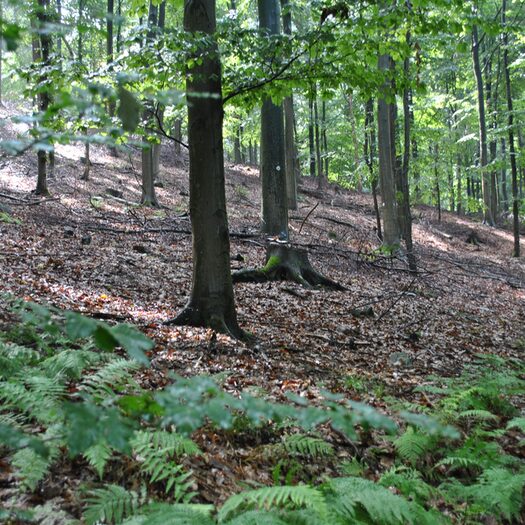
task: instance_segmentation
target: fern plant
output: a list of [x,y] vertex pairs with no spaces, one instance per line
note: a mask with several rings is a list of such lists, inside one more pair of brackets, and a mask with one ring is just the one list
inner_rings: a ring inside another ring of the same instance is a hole
[[185,469],[174,459],[186,455],[197,455],[201,453],[197,445],[189,438],[165,431],[138,431],[132,441],[133,450],[141,464],[141,471],[148,475],[150,483],[164,482],[166,494],[172,491],[175,501],[189,502],[194,497],[195,493],[188,491],[193,484],[191,478],[192,472],[185,472]]
[[436,445],[437,441],[434,436],[430,436],[420,431],[415,430],[412,426],[408,426],[403,434],[395,439],[393,442],[397,452],[402,459],[413,465],[414,465],[433,449]]
[[88,493],[84,500],[85,506],[83,517],[87,525],[94,525],[102,523],[109,525],[117,525],[123,522],[125,518],[135,513],[145,498],[145,491],[143,490],[140,494],[117,485],[106,485],[105,487],[93,490]]

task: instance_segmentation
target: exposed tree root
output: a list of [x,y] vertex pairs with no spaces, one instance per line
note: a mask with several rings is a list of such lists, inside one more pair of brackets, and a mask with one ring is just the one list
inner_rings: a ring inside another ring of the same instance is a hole
[[164,325],[205,327],[227,335],[235,339],[246,340],[248,336],[239,326],[236,319],[226,319],[225,315],[221,314],[206,312],[202,309],[194,305],[190,302],[176,317],[165,322]]
[[266,260],[265,266],[259,269],[249,269],[237,271],[232,274],[233,282],[263,282],[281,280],[291,280],[307,288],[311,288],[317,286],[322,286],[329,289],[339,291],[346,290],[343,286],[317,272],[311,265],[308,259],[308,252],[304,250],[285,244],[280,244],[272,243],[267,247]]

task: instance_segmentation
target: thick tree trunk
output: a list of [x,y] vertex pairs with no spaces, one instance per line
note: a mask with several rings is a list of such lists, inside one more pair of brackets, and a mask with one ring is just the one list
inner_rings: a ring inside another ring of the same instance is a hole
[[477,99],[478,107],[479,129],[480,157],[480,168],[482,180],[482,189],[484,208],[483,212],[484,218],[484,223],[494,226],[494,218],[492,212],[491,187],[490,176],[487,170],[488,159],[487,140],[485,109],[485,101],[483,81],[480,63],[478,29],[477,25],[474,25],[472,32],[472,57],[477,89]]
[[[260,170],[262,183],[262,231],[270,235],[276,235],[284,239],[288,239],[288,215],[285,159],[284,122],[282,105],[275,105],[270,98],[265,98],[262,105],[261,114],[261,166]],[[268,34],[280,34],[280,24],[279,5],[276,0],[258,0],[259,22],[260,28]]]
[[[383,217],[383,225],[384,243],[392,249],[399,247],[400,240],[395,181],[395,158],[393,158],[392,152],[395,146],[395,137],[391,134],[395,126],[392,120],[392,111],[385,95],[380,97],[378,101],[378,137],[380,185],[382,199]],[[381,55],[378,62],[380,71],[384,73],[389,73],[392,66],[392,58],[388,55]],[[391,81],[386,81],[383,88],[386,92],[390,91]]]
[[[222,127],[223,121],[223,111],[221,81],[221,66],[216,42],[213,37],[202,44],[195,54],[202,57],[202,62],[194,65],[187,73],[188,127],[190,166],[190,210],[193,238],[193,274],[191,295],[188,304],[172,323],[207,326],[235,337],[242,337],[243,333],[237,323],[230,266],[230,252],[225,190],[223,143]],[[214,35],[216,27],[215,0],[186,0],[184,14],[184,30],[192,33],[199,32]]]
[[[514,242],[513,257],[520,257],[520,225],[519,216],[520,202],[518,194],[517,172],[516,155],[514,143],[514,123],[513,104],[509,66],[508,53],[508,34],[505,30],[503,36],[504,54],[503,58],[504,62],[504,68],[508,116],[508,129],[509,151],[511,166],[512,187],[513,207],[513,228]],[[506,23],[506,0],[502,0],[502,24],[505,29]]]
[[345,288],[336,282],[318,273],[311,265],[308,259],[308,253],[304,250],[285,244],[270,243],[267,248],[266,259],[266,264],[263,268],[257,269],[247,269],[234,272],[232,277],[234,282],[261,282],[281,280],[290,280],[309,288],[317,286],[322,286],[332,290],[344,290]]

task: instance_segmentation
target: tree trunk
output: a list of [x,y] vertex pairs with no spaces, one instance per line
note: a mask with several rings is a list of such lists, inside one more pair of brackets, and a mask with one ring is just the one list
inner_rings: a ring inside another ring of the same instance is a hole
[[369,99],[366,103],[365,112],[365,130],[364,153],[365,160],[369,169],[370,175],[370,182],[373,198],[374,208],[376,219],[376,223],[377,235],[380,240],[383,240],[381,222],[380,212],[378,203],[377,192],[378,178],[375,169],[374,171],[375,147],[374,112],[374,108],[373,99]]
[[156,196],[155,188],[154,184],[155,180],[155,158],[154,145],[150,143],[149,147],[143,147],[142,152],[142,166],[141,170],[142,176],[142,189],[141,204],[145,206],[154,207],[158,207],[158,202]]
[[472,32],[472,54],[474,71],[476,80],[479,126],[480,162],[480,169],[482,181],[482,189],[484,208],[483,213],[484,219],[484,223],[494,226],[494,218],[492,214],[491,185],[490,176],[487,170],[488,159],[487,140],[485,109],[485,100],[482,74],[480,65],[479,48],[478,27],[474,24]]
[[328,145],[327,136],[326,113],[326,102],[324,99],[322,102],[322,112],[321,110],[322,116],[321,118],[322,122],[321,131],[322,143],[324,159],[324,173],[326,183],[329,177],[329,162]]
[[285,244],[270,243],[267,248],[266,257],[266,264],[263,268],[257,269],[247,269],[238,271],[233,273],[233,282],[263,282],[281,280],[290,280],[309,288],[317,286],[322,286],[332,290],[340,291],[346,289],[336,282],[318,273],[311,265],[308,259],[308,253],[304,250]]
[[[207,326],[235,337],[242,337],[243,333],[237,323],[230,266],[230,249],[226,206],[222,126],[223,122],[223,110],[221,80],[221,67],[217,44],[213,37],[202,42],[194,54],[202,59],[187,72],[188,130],[190,166],[190,211],[193,239],[193,274],[191,295],[188,304],[172,323]],[[202,32],[214,36],[216,28],[215,0],[186,0],[184,14],[184,30],[190,33]]]
[[359,167],[360,161],[359,156],[358,137],[357,139],[356,121],[354,112],[353,93],[351,89],[350,89],[347,96],[348,104],[348,112],[351,128],[352,140],[353,144],[354,164],[354,173],[357,174],[357,190],[362,193],[363,187],[361,173]]
[[117,24],[116,47],[116,48],[118,55],[121,51],[122,43],[122,0],[118,0],[117,9],[118,20]]
[[83,38],[84,12],[84,8],[85,0],[79,0],[78,3],[78,49],[77,53],[78,57],[78,61],[81,65],[83,62]]
[[[45,150],[38,150],[37,155],[38,171],[37,180],[37,184],[35,192],[38,195],[49,195],[47,183],[47,155]],[[40,31],[39,38],[39,52],[41,64],[41,71],[46,69],[50,64],[50,56],[52,44],[52,37],[48,31]],[[49,0],[38,0],[37,13],[38,26],[40,29],[50,22],[49,13]],[[49,88],[47,87],[39,92],[38,97],[38,107],[40,114],[44,114],[48,109],[50,102],[50,97]],[[47,75],[45,72],[40,74],[40,83],[45,84],[47,81]]]
[[174,127],[173,129],[174,137],[178,140],[174,142],[175,154],[177,158],[179,158],[181,154],[181,150],[182,132],[182,120],[181,118],[177,118],[174,122]]
[[[410,148],[411,141],[410,98],[409,88],[405,87],[403,91],[403,109],[404,131],[404,143],[403,158],[400,173],[400,189],[402,196],[402,201],[400,205],[403,218],[401,224],[403,230],[402,232],[407,251],[407,258],[410,270],[416,272],[417,268],[416,260],[413,251],[412,226],[412,219],[410,205],[409,174]],[[408,81],[410,74],[410,60],[407,56],[404,61],[404,66],[405,80]],[[410,33],[408,32],[406,36],[407,43],[410,47]]]
[[438,165],[439,157],[439,147],[437,143],[434,143],[434,176],[436,200],[436,205],[438,213],[438,222],[441,222],[441,191],[440,186]]
[[241,164],[242,160],[241,155],[241,138],[240,125],[238,125],[236,129],[236,131],[234,139],[234,163],[237,164]]
[[[378,137],[380,186],[382,199],[384,244],[393,249],[399,246],[400,240],[395,182],[395,160],[393,157],[392,152],[395,146],[395,138],[392,134],[392,131],[395,127],[391,121],[392,117],[392,112],[386,97],[391,87],[391,82],[387,80],[382,89],[387,92],[378,99]],[[388,74],[392,66],[392,58],[388,55],[380,55],[378,63],[380,71]]]
[[[261,163],[262,197],[262,231],[270,235],[277,235],[284,239],[288,239],[288,214],[285,161],[284,122],[282,105],[275,105],[270,98],[266,97],[263,101],[261,112]],[[259,21],[260,29],[269,34],[280,34],[280,27],[279,5],[276,0],[258,0]]]
[[313,102],[313,90],[309,96],[309,117],[308,126],[309,148],[309,168],[310,176],[312,179],[316,177],[316,169],[315,150],[314,127]]
[[503,210],[507,212],[509,208],[508,196],[507,183],[507,170],[506,143],[505,138],[501,136],[501,154],[502,158],[501,179],[502,206]]
[[320,189],[324,188],[325,184],[325,179],[323,171],[323,166],[321,154],[320,133],[318,105],[317,94],[314,99],[314,120],[315,142],[316,162],[317,166],[318,188]]
[[[509,152],[511,164],[512,191],[513,203],[513,230],[514,242],[513,257],[520,257],[520,225],[519,216],[520,202],[518,194],[517,172],[516,155],[514,141],[514,123],[513,104],[508,56],[508,34],[506,30],[503,35],[504,55],[503,55],[508,117],[508,130]],[[502,0],[502,24],[505,29],[506,26],[506,0]]]

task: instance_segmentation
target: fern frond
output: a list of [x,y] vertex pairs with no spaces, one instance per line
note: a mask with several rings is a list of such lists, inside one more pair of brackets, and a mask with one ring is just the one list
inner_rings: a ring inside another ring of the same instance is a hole
[[350,477],[351,478],[334,478],[324,485],[324,491],[327,497],[327,503],[333,516],[333,522],[340,520],[349,521],[353,524],[356,520],[387,525],[411,524],[418,525],[436,523],[431,514],[425,511],[423,507],[414,502],[410,502],[399,496],[395,495],[387,489],[366,479]]
[[175,456],[179,457],[183,455],[193,456],[202,454],[202,452],[194,441],[177,433],[159,430],[149,431],[151,430],[143,430],[135,433],[133,440],[131,444],[137,454],[142,455],[146,450],[151,449],[160,450],[164,451],[167,456]]
[[400,457],[412,464],[414,464],[433,448],[436,442],[435,438],[417,431],[413,427],[408,426],[405,432],[394,441],[394,445]]
[[289,525],[290,521],[285,521],[279,517],[279,513],[275,512],[259,510],[251,510],[240,515],[226,522],[226,525]]
[[91,491],[85,499],[86,507],[83,517],[87,525],[93,525],[101,523],[112,525],[116,525],[122,523],[123,519],[135,512],[138,508],[141,501],[141,497],[137,492],[127,490],[120,486],[114,485],[106,485],[105,487]]
[[512,419],[506,424],[506,429],[511,429],[516,428],[521,431],[525,433],[525,417],[517,417]]
[[459,419],[468,419],[485,422],[488,421],[497,421],[500,419],[496,415],[491,413],[490,411],[479,409],[473,409],[469,410],[465,410],[459,413],[458,416]]
[[296,486],[282,486],[266,487],[240,493],[230,497],[224,504],[218,513],[219,523],[223,523],[234,515],[244,510],[255,509],[263,509],[270,510],[280,508],[297,508],[306,507],[310,509],[321,516],[327,516],[327,510],[326,505],[322,494],[317,489],[304,485]]
[[483,467],[482,462],[476,459],[467,457],[455,456],[448,456],[444,458],[437,463],[436,463],[435,467],[444,466],[452,467],[452,470],[460,468],[465,469],[477,469],[481,470]]
[[291,455],[308,456],[316,458],[332,456],[334,453],[333,446],[322,439],[298,434],[287,436],[283,439],[283,446],[286,452]]
[[122,358],[114,358],[94,373],[82,381],[79,389],[86,392],[96,398],[101,399],[114,396],[116,392],[140,390],[140,388],[133,378],[131,374],[139,369],[141,365],[138,362]]
[[51,377],[65,376],[70,379],[80,380],[83,371],[107,360],[107,354],[92,351],[85,349],[75,350],[67,349],[44,360],[40,365],[45,372]]
[[20,485],[23,490],[30,491],[34,491],[39,483],[46,475],[51,465],[52,461],[51,457],[44,458],[44,457],[36,453],[31,448],[25,448],[16,452],[13,456],[11,462],[12,466],[16,469],[15,476],[20,479]]
[[523,489],[525,485],[525,474],[516,474],[507,469],[499,468],[492,468],[484,471],[480,476],[477,483],[469,486],[462,485],[458,482],[446,484],[449,493],[457,500],[469,503],[477,508],[479,515],[490,515],[498,520],[504,519],[510,522],[522,516],[523,496]]
[[211,517],[211,513],[214,508],[212,505],[186,504],[177,504],[173,505],[162,503],[154,503],[141,507],[139,511],[139,515],[131,517],[122,524],[125,525],[213,525],[216,523]]
[[25,367],[35,362],[39,359],[39,354],[37,351],[11,343],[7,343],[0,341],[0,378],[8,379],[20,371]]
[[385,488],[394,487],[402,494],[406,497],[422,504],[426,503],[429,499],[436,496],[438,492],[435,488],[425,482],[422,478],[420,472],[414,469],[402,466],[404,467],[393,467],[382,475],[378,483]]
[[92,446],[85,451],[83,455],[87,460],[89,464],[93,467],[99,476],[99,479],[103,477],[104,470],[107,463],[111,457],[112,453],[112,449],[104,442],[100,442]]

